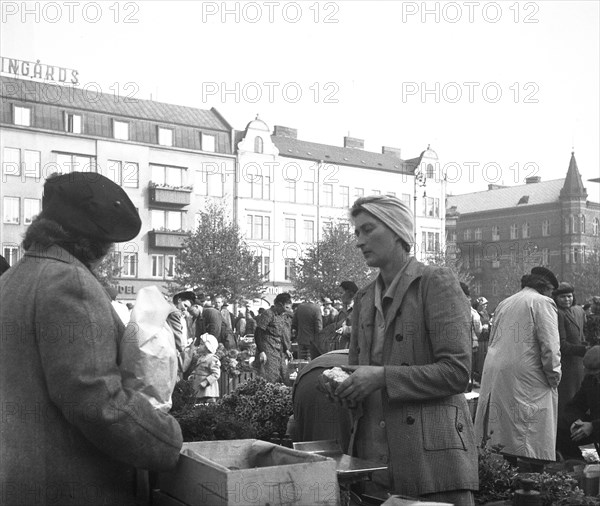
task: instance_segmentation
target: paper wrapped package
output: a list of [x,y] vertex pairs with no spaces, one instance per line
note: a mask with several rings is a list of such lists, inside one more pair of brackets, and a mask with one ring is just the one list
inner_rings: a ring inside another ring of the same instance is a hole
[[171,328],[166,322],[167,316],[174,310],[173,306],[166,301],[156,285],[140,289],[120,346],[120,368],[124,387],[135,390],[143,394],[158,409],[164,412],[168,412],[172,405],[171,397],[177,378],[177,370],[178,364],[174,336]]

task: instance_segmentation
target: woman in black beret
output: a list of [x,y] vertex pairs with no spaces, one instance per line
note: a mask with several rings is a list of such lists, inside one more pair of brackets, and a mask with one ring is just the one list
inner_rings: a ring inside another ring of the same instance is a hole
[[[567,403],[572,399],[582,383],[584,375],[583,358],[588,348],[584,336],[585,314],[582,307],[575,304],[574,287],[566,282],[561,282],[558,287],[551,293],[558,309],[558,323],[560,342],[562,377],[558,389],[558,417],[560,427],[564,426],[564,414]],[[557,448],[563,455],[567,447],[560,430],[557,439]]]
[[135,505],[135,468],[161,471],[173,468],[178,460],[182,439],[180,427],[174,418],[154,408],[142,393],[123,387],[119,365],[119,343],[123,337],[124,325],[112,307],[110,298],[90,269],[99,264],[114,242],[130,241],[140,232],[141,222],[135,207],[123,189],[107,178],[95,173],[76,172],[48,178],[44,186],[42,211],[27,230],[23,243],[24,257],[0,278],[0,398],[11,410],[4,412],[0,434],[0,482],[11,484],[10,492],[3,496],[3,504],[57,504],[71,506],[108,504]]

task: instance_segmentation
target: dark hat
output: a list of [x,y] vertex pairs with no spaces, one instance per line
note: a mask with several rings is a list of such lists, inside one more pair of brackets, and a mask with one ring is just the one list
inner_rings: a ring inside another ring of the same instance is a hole
[[344,281],[340,283],[340,287],[344,290],[348,290],[354,293],[358,292],[358,286],[352,281]]
[[42,216],[55,221],[66,229],[86,237],[107,242],[122,242],[130,240],[137,236],[141,227],[141,222],[138,212],[126,193],[121,187],[109,179],[97,173],[72,172],[67,174],[50,177],[45,181],[42,203]]
[[546,281],[552,285],[554,289],[558,288],[559,284],[557,279],[553,272],[548,269],[544,267],[538,266],[531,269],[531,274],[544,278]]
[[562,294],[573,293],[574,291],[574,287],[570,284],[566,282],[561,282],[558,286],[552,293],[553,296],[557,296]]
[[194,292],[190,291],[185,291],[177,293],[173,297],[173,303],[176,304],[177,299],[181,299],[190,301],[193,304],[197,303],[196,302],[196,296]]
[[597,345],[590,348],[586,353],[583,359],[583,363],[585,370],[586,374],[596,374],[600,373],[600,346]]

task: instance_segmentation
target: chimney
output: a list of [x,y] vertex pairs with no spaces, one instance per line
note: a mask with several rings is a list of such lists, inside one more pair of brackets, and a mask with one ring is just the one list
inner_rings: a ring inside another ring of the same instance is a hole
[[344,138],[344,148],[364,149],[364,141],[365,140],[352,137],[346,136]]
[[274,135],[278,137],[285,137],[295,139],[297,139],[297,129],[295,129],[279,125],[275,125],[274,128]]
[[541,177],[539,176],[532,176],[526,178],[525,181],[526,184],[533,184],[541,182]]
[[392,147],[382,146],[382,154],[387,154],[395,156],[398,158],[401,158],[401,149]]

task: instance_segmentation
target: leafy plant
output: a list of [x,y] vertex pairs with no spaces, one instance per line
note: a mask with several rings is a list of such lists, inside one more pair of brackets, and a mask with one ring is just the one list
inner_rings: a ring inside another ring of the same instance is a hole
[[486,447],[479,450],[479,491],[475,493],[475,497],[477,504],[484,504],[488,502],[504,500],[510,499],[512,492],[512,487],[518,470],[507,462],[500,453],[501,446]]

